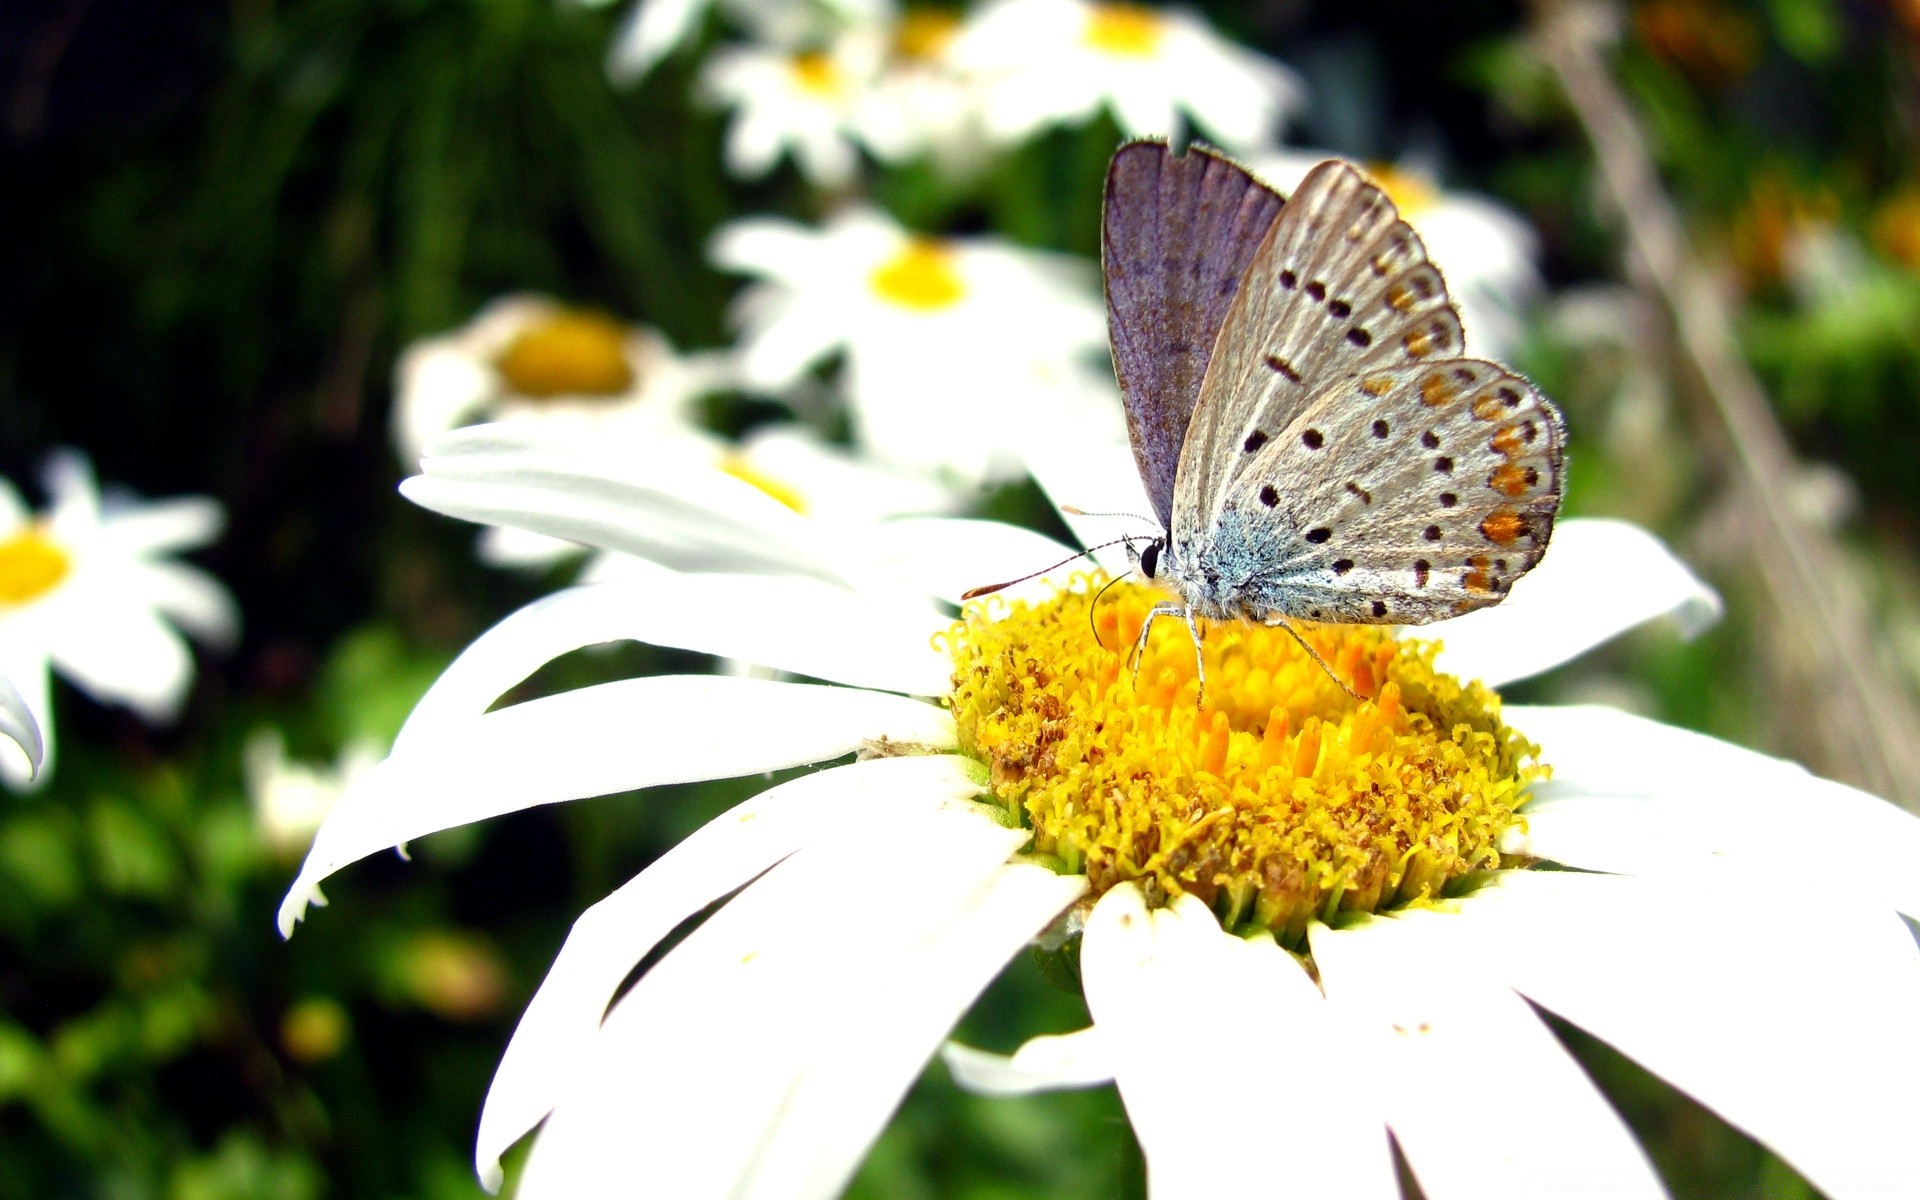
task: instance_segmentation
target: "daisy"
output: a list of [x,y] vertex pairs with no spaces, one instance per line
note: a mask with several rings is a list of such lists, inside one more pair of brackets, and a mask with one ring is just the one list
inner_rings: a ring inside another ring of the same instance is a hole
[[596,310],[571,308],[539,295],[514,295],[495,300],[459,330],[414,342],[401,356],[396,372],[392,430],[397,452],[411,466],[431,437],[469,421],[486,418],[575,430],[590,438],[621,431],[637,434],[688,427],[691,402],[728,384],[724,362],[714,355],[680,355],[655,330],[624,324]]
[[[1389,194],[1404,219],[1418,232],[1432,261],[1441,269],[1458,306],[1471,353],[1494,358],[1509,357],[1517,349],[1522,333],[1522,317],[1528,305],[1545,289],[1538,267],[1538,238],[1523,217],[1509,208],[1480,195],[1442,189],[1431,171],[1413,161],[1394,164],[1371,164],[1365,169]],[[1318,151],[1293,149],[1251,155],[1247,167],[1283,194],[1289,194],[1311,168],[1332,155]]]
[[1160,9],[1132,3],[1085,0],[998,0],[969,22],[953,51],[954,62],[983,79],[986,129],[998,142],[1019,141],[1055,124],[1083,124],[1107,108],[1125,134],[1181,137],[1186,116],[1210,139],[1230,149],[1248,150],[1271,143],[1285,119],[1302,104],[1303,88],[1290,70],[1219,37],[1198,15],[1181,9]]
[[[512,616],[469,648],[420,703],[387,759],[334,809],[280,912],[289,931],[324,878],[347,863],[445,827],[575,797],[855,758],[775,785],[712,822],[583,915],[520,1023],[483,1111],[477,1164],[495,1186],[501,1152],[542,1122],[519,1195],[623,1195],[640,1179],[666,1195],[833,1195],[949,1029],[1009,958],[1036,938],[1077,953],[1094,1026],[999,1058],[953,1051],[965,1079],[1001,1092],[1115,1079],[1141,1141],[1156,1194],[1393,1194],[1392,1136],[1428,1196],[1519,1195],[1559,1187],[1659,1193],[1660,1184],[1632,1136],[1531,1006],[1559,1013],[1686,1090],[1836,1196],[1862,1194],[1920,1171],[1909,1082],[1920,1063],[1920,953],[1895,913],[1920,909],[1911,872],[1920,826],[1889,805],[1776,760],[1610,709],[1501,706],[1491,687],[1551,666],[1656,611],[1713,612],[1714,597],[1648,535],[1621,523],[1565,520],[1546,558],[1439,670],[1431,642],[1372,627],[1309,626],[1304,634],[1365,699],[1355,702],[1281,631],[1225,624],[1209,630],[1207,708],[1197,708],[1191,645],[1168,629],[1131,673],[1122,652],[1156,595],[1122,583],[1091,614],[1087,587],[1035,585],[952,618],[925,601],[795,577],[681,576],[667,586],[580,588]],[[823,683],[681,675],[621,680],[487,710],[544,662],[579,645],[621,636],[755,662]],[[550,480],[537,527],[588,541],[654,521],[622,481],[580,471]],[[528,498],[530,475],[466,472],[410,494],[441,510],[490,518]],[[1778,885],[1804,863],[1813,812],[1824,843],[1846,848],[1846,881],[1809,910]],[[980,580],[1002,568],[976,535],[935,545],[924,558]],[[1500,1100],[1480,1105],[1442,1094],[1450,1081],[1497,1073]],[[625,980],[674,930],[720,905],[621,994]],[[1260,1135],[1220,1137],[1220,1113]]]
[[854,117],[861,140],[879,159],[892,163],[927,155],[951,175],[968,175],[984,163],[989,149],[982,121],[983,88],[979,79],[961,67],[954,54],[963,25],[960,15],[950,10],[923,7],[907,9],[887,30],[888,54]]
[[[224,516],[215,501],[196,496],[149,502],[99,493],[89,461],[76,451],[51,456],[44,473],[50,508],[30,515],[12,484],[0,479],[0,676],[13,682],[43,737],[46,763],[55,753],[49,675],[55,668],[98,702],[125,704],[151,723],[164,724],[174,719],[192,681],[194,660],[174,625],[215,645],[228,645],[237,634],[238,619],[229,595],[210,575],[165,556],[206,545],[218,535]],[[17,789],[34,777],[24,757],[0,755],[0,778]]]
[[803,176],[818,187],[840,189],[853,181],[860,162],[856,140],[858,115],[869,107],[869,96],[880,70],[884,46],[874,28],[847,29],[821,45],[795,49],[774,45],[733,45],[718,49],[703,71],[702,83],[711,100],[734,111],[724,146],[725,167],[735,176],[751,179],[765,176],[789,153]]
[[902,468],[940,470],[965,483],[1010,477],[1019,471],[1005,434],[1010,425],[1068,408],[1094,432],[1118,430],[1118,411],[1110,387],[1094,382],[1082,363],[1105,345],[1105,315],[1090,264],[982,238],[939,239],[911,234],[875,210],[846,211],[818,230],[766,217],[737,221],[719,232],[711,256],[723,268],[758,277],[739,299],[740,368],[744,384],[779,394],[837,351],[843,353],[856,442],[875,456]]
[[[719,6],[732,23],[751,32],[758,42],[793,45],[822,36],[841,23],[874,21],[884,16],[891,8],[890,0],[720,0]],[[608,72],[618,82],[631,82],[644,76],[660,59],[691,39],[714,0],[638,0],[629,12],[610,50]],[[598,7],[608,0],[582,0]]]

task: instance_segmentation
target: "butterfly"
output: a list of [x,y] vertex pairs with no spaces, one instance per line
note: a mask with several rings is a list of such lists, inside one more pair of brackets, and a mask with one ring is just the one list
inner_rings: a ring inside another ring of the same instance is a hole
[[1461,319],[1420,239],[1383,191],[1348,162],[1322,161],[1285,200],[1234,162],[1202,146],[1178,154],[1162,141],[1122,144],[1108,167],[1103,214],[1102,252],[1112,352],[1137,465],[1162,531],[1133,556],[1140,573],[1179,595],[1152,608],[1136,643],[1137,656],[1158,616],[1183,618],[1200,654],[1197,620],[1247,620],[1294,629],[1289,620],[1420,625],[1497,603],[1546,551],[1562,493],[1564,424],[1554,405],[1528,380],[1495,362],[1465,356]]

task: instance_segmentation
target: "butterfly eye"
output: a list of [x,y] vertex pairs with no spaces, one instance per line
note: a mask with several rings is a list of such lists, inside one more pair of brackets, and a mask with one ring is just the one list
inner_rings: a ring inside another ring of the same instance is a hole
[[1140,567],[1146,578],[1151,579],[1156,577],[1158,560],[1162,545],[1159,540],[1150,543],[1140,555],[1139,560]]

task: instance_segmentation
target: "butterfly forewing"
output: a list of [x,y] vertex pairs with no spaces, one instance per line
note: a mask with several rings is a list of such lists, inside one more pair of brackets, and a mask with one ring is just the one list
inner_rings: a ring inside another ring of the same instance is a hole
[[1102,249],[1113,358],[1124,396],[1133,449],[1144,484],[1163,526],[1170,520],[1180,453],[1218,335],[1248,265],[1283,205],[1278,195],[1233,163],[1199,146],[1177,156],[1163,142],[1141,141],[1122,146],[1112,159],[1106,184]]
[[1462,353],[1462,327],[1440,274],[1429,261],[1423,244],[1383,191],[1349,164],[1332,159],[1315,167],[1296,189],[1255,254],[1224,323],[1218,353],[1209,364],[1185,442],[1173,525],[1188,528],[1211,521],[1229,484],[1324,388],[1363,370],[1451,357]]
[[1489,361],[1455,359],[1368,369],[1320,390],[1231,483],[1221,503],[1222,530],[1259,529],[1268,544],[1247,549],[1246,558],[1262,564],[1245,588],[1250,607],[1328,621],[1421,624],[1499,602],[1512,582],[1535,564],[1548,543],[1560,499],[1563,431],[1560,415],[1530,382]]

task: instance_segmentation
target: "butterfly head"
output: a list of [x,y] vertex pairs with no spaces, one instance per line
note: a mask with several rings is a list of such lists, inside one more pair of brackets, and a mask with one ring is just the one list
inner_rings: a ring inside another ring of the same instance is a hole
[[1144,548],[1137,548],[1137,544],[1133,539],[1126,542],[1129,557],[1133,565],[1145,579],[1152,580],[1158,577],[1163,553],[1167,545],[1167,539],[1163,536],[1147,540]]

